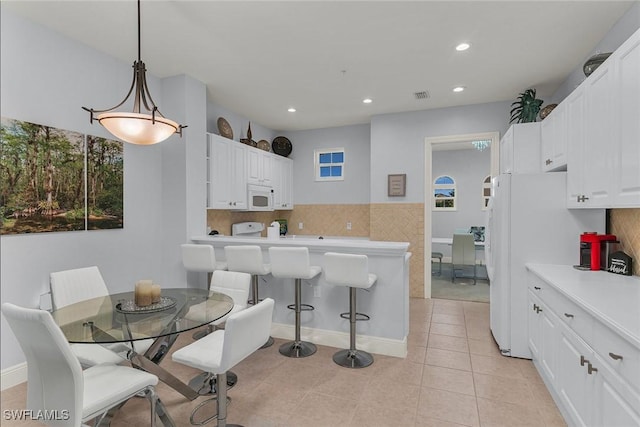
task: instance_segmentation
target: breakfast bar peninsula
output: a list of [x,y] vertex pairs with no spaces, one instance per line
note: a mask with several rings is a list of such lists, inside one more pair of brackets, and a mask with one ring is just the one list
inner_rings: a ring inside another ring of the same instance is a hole
[[[192,242],[213,246],[217,260],[225,260],[224,247],[236,245],[257,245],[262,249],[264,262],[269,263],[268,247],[308,247],[311,265],[323,266],[323,257],[326,252],[332,252],[368,255],[370,273],[377,275],[377,282],[369,290],[358,290],[357,301],[358,311],[371,317],[369,321],[357,322],[358,347],[369,352],[405,358],[407,351],[407,336],[409,332],[409,260],[411,256],[408,242],[371,241],[359,238],[340,238],[305,236],[288,236],[274,239],[258,237],[194,236]],[[341,348],[349,347],[349,320],[340,317],[340,313],[349,312],[348,288],[329,285],[324,278],[324,273],[302,283],[302,303],[314,306],[314,311],[302,311],[301,324],[302,339],[318,344]],[[279,279],[267,274],[259,279],[259,298],[272,297],[276,303],[272,335],[277,338],[290,339],[294,336],[295,312],[286,307],[294,302],[294,287],[292,279]]]

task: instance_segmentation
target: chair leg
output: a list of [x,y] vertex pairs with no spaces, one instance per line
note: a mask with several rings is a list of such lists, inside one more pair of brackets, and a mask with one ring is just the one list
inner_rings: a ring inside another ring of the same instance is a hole
[[[228,406],[226,390],[221,389],[218,395],[217,404],[217,427],[243,427],[235,424],[229,424],[226,422],[227,418],[227,406]],[[217,374],[217,380],[220,384],[226,382],[226,378],[227,374],[226,373]]]
[[156,420],[156,416],[159,417],[162,423],[166,427],[175,427],[175,423],[166,410],[164,405],[158,396],[156,391],[154,387],[148,387],[146,393],[148,398],[150,402],[151,422],[151,427],[155,427],[157,423]]
[[293,342],[286,343],[280,346],[279,351],[281,354],[288,357],[297,358],[305,357],[313,355],[317,349],[313,343],[301,341],[300,331],[301,327],[301,319],[300,317],[302,309],[301,296],[301,287],[302,279],[296,277],[295,282],[295,338]]

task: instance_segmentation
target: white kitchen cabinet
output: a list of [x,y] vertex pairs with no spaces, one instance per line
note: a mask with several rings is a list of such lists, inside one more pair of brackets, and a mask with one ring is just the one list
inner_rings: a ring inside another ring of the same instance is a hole
[[523,123],[511,125],[500,141],[500,173],[534,173],[541,172],[540,161],[540,141],[541,135],[540,128],[541,122]]
[[293,191],[292,187],[293,181],[293,160],[281,156],[275,155],[273,158],[273,176],[274,202],[274,209],[279,210],[293,210]]
[[[568,177],[568,207],[597,208],[640,207],[640,119],[640,53],[640,30],[638,30],[582,83],[567,99],[568,149],[567,163]],[[575,104],[571,106],[572,98]]]
[[539,365],[545,372],[547,378],[554,384],[556,380],[556,355],[558,344],[558,337],[557,326],[559,322],[557,318],[553,313],[550,308],[534,295],[530,289],[529,294],[529,341],[533,359],[537,361]]
[[562,101],[541,123],[541,167],[543,171],[554,171],[565,170],[567,166],[567,137],[566,102]]
[[267,186],[273,185],[272,176],[272,167],[273,155],[266,151],[251,147],[247,147],[247,179],[248,183],[253,184]]
[[585,207],[586,201],[581,197],[585,194],[584,183],[584,175],[588,172],[584,158],[584,133],[585,129],[584,120],[585,119],[584,86],[579,86],[562,102],[566,103],[567,137],[567,207],[572,208]]
[[245,146],[218,135],[208,133],[209,145],[209,158],[208,179],[209,191],[208,208],[213,209],[242,210],[247,208],[247,191]]
[[613,162],[613,204],[617,207],[640,207],[640,201],[640,46],[640,30],[639,30],[617,50],[614,59],[615,85],[616,103],[616,128],[613,133],[618,146],[614,152],[615,156]]
[[[636,305],[639,295],[637,278],[625,278],[604,272],[579,272],[567,266],[528,265],[529,309],[529,345],[532,351],[534,364],[545,381],[569,425],[620,427],[640,426],[640,337],[637,311],[629,312]],[[607,292],[607,298],[603,298],[603,292]],[[550,350],[545,353],[545,346]]]

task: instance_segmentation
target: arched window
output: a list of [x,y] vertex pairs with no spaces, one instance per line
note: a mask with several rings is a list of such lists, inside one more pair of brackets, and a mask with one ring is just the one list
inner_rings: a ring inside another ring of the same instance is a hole
[[491,194],[491,176],[489,175],[485,177],[485,178],[482,185],[482,202],[483,200],[482,210],[486,210],[488,206],[489,198]]
[[434,195],[433,202],[433,210],[447,210],[449,211],[456,210],[456,186],[455,181],[452,177],[445,175],[435,178],[433,186]]

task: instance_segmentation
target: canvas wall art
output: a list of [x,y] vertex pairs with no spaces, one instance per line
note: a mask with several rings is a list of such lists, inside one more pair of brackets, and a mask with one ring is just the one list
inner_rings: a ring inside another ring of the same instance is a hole
[[53,232],[123,227],[123,157],[122,142],[84,135],[80,133],[39,124],[1,117],[0,122],[0,215],[1,223],[0,234],[13,234]]

